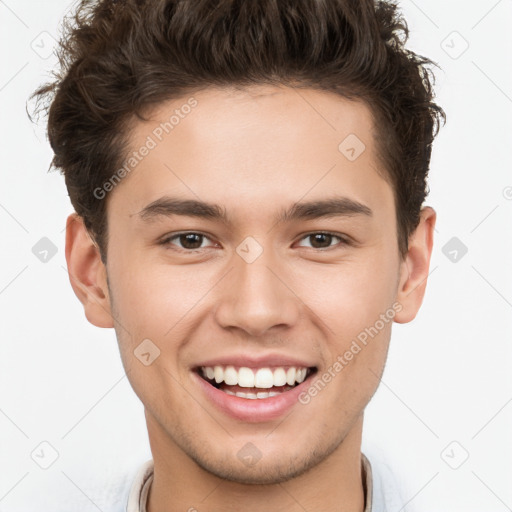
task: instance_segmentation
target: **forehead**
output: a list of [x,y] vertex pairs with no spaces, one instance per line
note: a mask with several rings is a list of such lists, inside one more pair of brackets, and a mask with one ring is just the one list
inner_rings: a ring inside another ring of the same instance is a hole
[[332,93],[310,89],[295,89],[279,86],[252,86],[239,90],[232,88],[210,88],[160,104],[150,112],[148,121],[137,121],[130,134],[129,143],[130,151],[144,154],[118,188],[132,205],[132,210],[141,208],[165,194],[214,201],[242,211],[245,205],[260,214],[278,203],[295,203],[303,198],[314,199],[334,193],[346,195],[359,202],[392,202],[392,190],[385,180],[375,152],[373,119],[370,110],[365,103],[346,99]]

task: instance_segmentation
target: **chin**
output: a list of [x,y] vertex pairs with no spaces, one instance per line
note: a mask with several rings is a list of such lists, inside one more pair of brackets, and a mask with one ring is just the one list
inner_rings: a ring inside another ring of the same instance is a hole
[[283,483],[305,474],[323,461],[339,446],[340,442],[333,441],[329,446],[310,448],[306,454],[298,455],[296,445],[290,447],[292,453],[285,455],[278,450],[266,455],[264,450],[259,451],[254,444],[248,443],[241,449],[233,453],[229,460],[224,455],[222,460],[217,460],[192,457],[195,462],[204,470],[221,479],[235,483],[249,485],[267,485]]

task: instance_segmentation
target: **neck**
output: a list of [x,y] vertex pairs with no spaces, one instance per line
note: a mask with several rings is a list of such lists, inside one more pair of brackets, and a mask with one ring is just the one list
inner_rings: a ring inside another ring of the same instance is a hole
[[361,449],[362,415],[355,423],[347,435],[331,454],[318,464],[303,474],[284,482],[267,485],[243,484],[222,479],[203,469],[172,441],[157,422],[146,412],[148,430],[154,464],[154,475],[148,497],[147,512],[218,512],[233,512],[241,510],[245,512],[268,512],[270,503],[273,511],[300,512],[332,512],[342,510],[348,512],[363,512],[365,503],[362,474]]

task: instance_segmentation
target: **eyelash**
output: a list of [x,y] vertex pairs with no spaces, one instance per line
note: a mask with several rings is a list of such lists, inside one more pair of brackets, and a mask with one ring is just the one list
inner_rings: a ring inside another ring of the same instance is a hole
[[[351,241],[342,235],[337,233],[326,231],[319,231],[317,232],[311,232],[301,237],[300,241],[313,236],[321,234],[331,236],[340,240],[339,246],[346,246],[351,245]],[[182,236],[191,234],[198,235],[206,239],[209,239],[209,237],[203,233],[190,231],[186,231],[175,234],[166,237],[159,242],[159,245],[167,246],[170,245],[173,240],[178,239]],[[178,252],[191,253],[195,253],[205,248],[192,249],[177,248]],[[337,245],[325,248],[310,248],[317,251],[324,252],[331,249],[336,247]]]

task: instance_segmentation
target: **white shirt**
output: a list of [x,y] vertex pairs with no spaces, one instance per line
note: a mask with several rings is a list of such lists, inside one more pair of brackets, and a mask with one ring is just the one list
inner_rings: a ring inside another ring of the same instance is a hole
[[[366,506],[363,512],[395,512],[402,509],[405,505],[399,492],[397,483],[395,478],[388,467],[384,464],[378,464],[378,473],[372,466],[366,456],[362,454],[363,469],[366,486]],[[127,503],[126,512],[147,512],[146,506],[149,489],[153,480],[153,472],[154,468],[152,458],[141,466],[134,480],[130,490]]]

